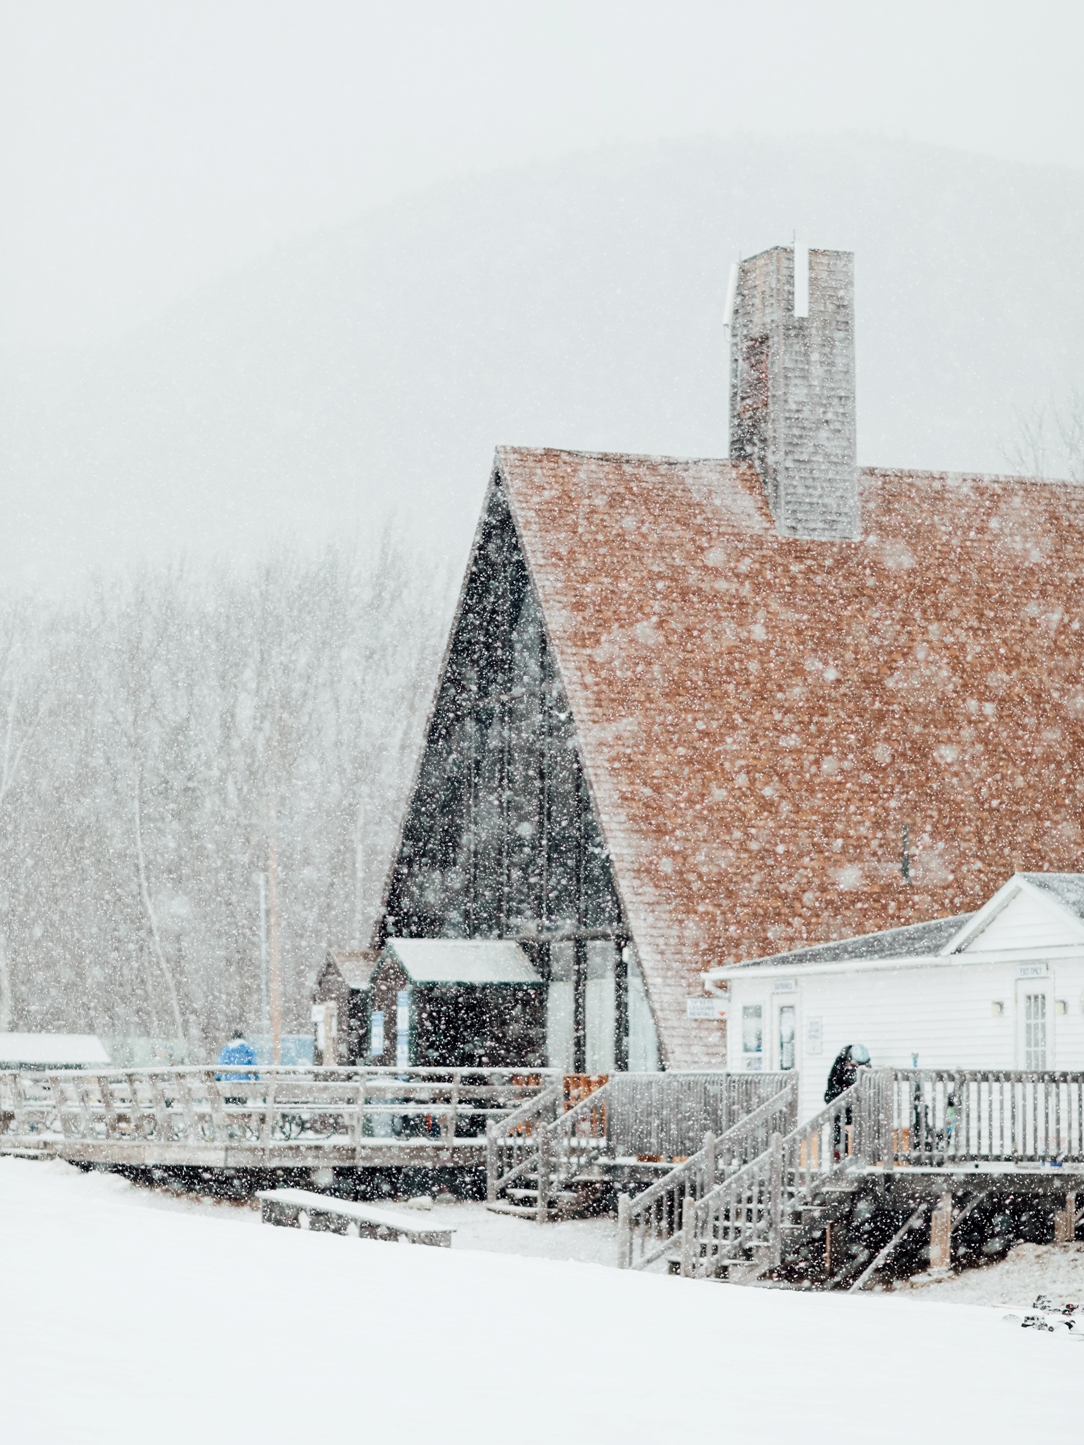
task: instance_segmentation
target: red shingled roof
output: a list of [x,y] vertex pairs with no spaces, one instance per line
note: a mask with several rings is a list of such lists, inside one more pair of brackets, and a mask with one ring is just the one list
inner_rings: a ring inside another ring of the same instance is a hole
[[[797,541],[777,536],[755,472],[732,463],[503,448],[496,456],[576,720],[585,764],[671,1067],[697,1062],[722,1044],[720,1028],[685,1019],[685,995],[703,993],[699,972],[714,964],[977,908],[1014,869],[1080,871],[1084,692],[1080,621],[1084,611],[1084,488],[1066,482],[882,470],[862,471],[862,542]],[[914,882],[902,879],[903,826],[910,830]]]

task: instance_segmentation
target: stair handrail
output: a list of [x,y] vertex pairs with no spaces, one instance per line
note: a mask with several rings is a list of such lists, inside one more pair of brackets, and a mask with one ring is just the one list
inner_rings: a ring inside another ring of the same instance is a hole
[[[790,1223],[797,1208],[811,1199],[814,1176],[820,1184],[851,1171],[863,1160],[855,1148],[870,1136],[859,1128],[864,1121],[863,1106],[877,1096],[863,1077],[786,1136],[775,1134],[768,1149],[685,1208],[681,1234],[681,1272],[695,1278],[714,1274],[723,1242],[733,1250],[747,1250],[756,1245],[767,1245],[767,1257],[760,1260],[757,1274],[780,1263],[783,1228]],[[820,1147],[827,1134],[826,1148]]]
[[[559,1109],[564,1097],[563,1079],[559,1079],[507,1114],[487,1122],[486,1137],[487,1177],[487,1202],[496,1203],[500,1193],[532,1168],[538,1153],[538,1136]],[[504,1154],[510,1155],[511,1164],[501,1172]]]
[[[798,1081],[796,1073],[785,1082],[784,1087],[720,1135],[706,1134],[704,1147],[632,1198],[622,1196],[618,1202],[618,1267],[644,1269],[668,1252],[673,1235],[680,1230],[684,1198],[701,1199],[717,1186],[719,1168],[731,1173],[749,1161],[750,1146],[760,1132],[789,1132],[794,1126]],[[633,1259],[637,1232],[644,1242],[653,1232],[657,1243],[645,1247],[639,1258]]]
[[[572,1179],[577,1172],[595,1162],[608,1149],[608,1116],[601,1133],[593,1131],[586,1135],[578,1134],[578,1127],[600,1108],[607,1111],[613,1091],[611,1079],[587,1094],[573,1106],[557,1114],[556,1118],[542,1127],[540,1145],[545,1157],[546,1167],[539,1167],[537,1206],[539,1220],[545,1219],[551,1192],[562,1187]],[[584,1141],[582,1146],[576,1148],[576,1141]]]

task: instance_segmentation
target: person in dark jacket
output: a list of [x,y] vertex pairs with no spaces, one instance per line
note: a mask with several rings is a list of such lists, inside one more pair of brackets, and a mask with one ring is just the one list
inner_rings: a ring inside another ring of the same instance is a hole
[[824,1097],[825,1103],[830,1103],[856,1082],[861,1068],[869,1066],[870,1058],[868,1050],[860,1044],[853,1044],[844,1047],[837,1056],[831,1068]]
[[[841,1050],[831,1068],[825,1093],[825,1102],[830,1103],[842,1094],[856,1082],[861,1069],[870,1066],[870,1056],[868,1050],[860,1044],[851,1044]],[[849,1130],[853,1120],[853,1112],[849,1103],[845,1109],[845,1118],[835,1118],[833,1133],[833,1156],[836,1163],[840,1162],[844,1127]],[[847,1143],[847,1154],[851,1152],[850,1142]]]

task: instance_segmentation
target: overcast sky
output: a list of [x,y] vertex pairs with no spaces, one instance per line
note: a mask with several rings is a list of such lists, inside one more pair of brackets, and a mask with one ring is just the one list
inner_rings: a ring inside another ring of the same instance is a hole
[[809,0],[736,4],[690,0],[551,3],[352,3],[264,0],[0,0],[0,334],[5,345],[96,340],[130,328],[204,281],[288,241],[409,191],[464,175],[614,142],[705,134],[857,131],[934,142],[1024,161],[1080,167],[1084,140],[1084,5],[1077,3],[813,3]]

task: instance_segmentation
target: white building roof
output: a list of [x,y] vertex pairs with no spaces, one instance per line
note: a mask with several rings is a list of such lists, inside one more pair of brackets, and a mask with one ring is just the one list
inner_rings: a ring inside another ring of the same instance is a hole
[[111,1059],[97,1036],[86,1034],[65,1034],[4,1032],[0,1034],[0,1067],[27,1066],[42,1068],[107,1065]]
[[386,943],[384,952],[393,954],[414,983],[509,984],[537,984],[541,981],[521,946],[509,940],[471,939],[466,940],[393,938]]

